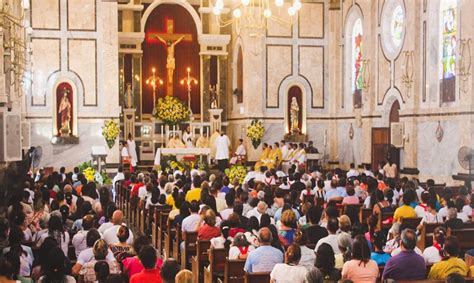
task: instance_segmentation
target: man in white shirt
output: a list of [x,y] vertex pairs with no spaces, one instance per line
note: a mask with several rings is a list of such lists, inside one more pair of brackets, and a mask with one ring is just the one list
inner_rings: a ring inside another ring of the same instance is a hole
[[219,171],[224,172],[227,167],[228,167],[229,155],[230,141],[228,137],[222,132],[219,137],[217,137],[215,141],[216,151],[216,159],[218,163],[218,167]]
[[346,174],[347,178],[355,177],[359,176],[359,174],[358,170],[355,169],[355,164],[353,163],[350,164],[350,169]]
[[364,164],[364,169],[363,173],[367,176],[370,177],[375,178],[373,171],[372,173],[370,166],[371,168],[370,164]]
[[260,219],[263,214],[266,213],[268,206],[265,202],[261,201],[260,201],[257,206],[249,211],[248,212],[246,215],[247,218],[252,218],[250,217],[255,216],[258,220],[260,223]]
[[87,248],[86,237],[88,232],[93,226],[94,219],[92,215],[87,215],[83,217],[82,224],[82,230],[78,231],[74,236],[72,239],[72,244],[74,247],[76,255],[77,258],[81,252]]
[[112,184],[113,199],[115,202],[116,190],[119,188],[116,188],[116,184],[117,182],[125,179],[125,177],[123,173],[123,168],[124,167],[120,166],[118,167],[118,171],[116,175],[113,179]]
[[339,228],[339,223],[337,218],[333,217],[332,217],[328,219],[327,228],[329,235],[323,238],[322,238],[318,241],[316,246],[314,250],[317,251],[320,245],[324,243],[328,244],[333,248],[334,254],[339,254],[340,252],[338,244],[337,236],[337,232]]
[[[93,248],[92,248],[96,241],[100,239],[100,235],[98,231],[97,230],[92,228],[88,232],[85,240],[87,247],[87,248],[80,252],[77,258],[76,264],[72,267],[72,274],[74,275],[78,275],[82,267],[83,266],[87,263],[93,260],[94,260]],[[109,248],[106,258],[107,261],[114,261],[116,260],[113,254]]]
[[151,190],[153,187],[151,184],[150,192],[148,191],[147,186],[150,182],[150,180],[149,176],[146,176],[144,179],[144,185],[139,188],[138,192],[138,196],[141,202],[142,201],[146,201],[146,199],[149,195],[151,198]]
[[[110,245],[115,244],[119,242],[117,235],[116,235],[118,230],[123,223],[123,212],[120,210],[116,210],[113,214],[111,221],[114,225],[105,230],[103,234],[103,238],[109,246]],[[134,233],[130,232],[130,235],[127,241],[127,243],[132,244],[133,242],[133,234]]]
[[190,204],[189,210],[191,214],[185,218],[183,219],[181,227],[183,233],[184,232],[190,232],[195,231],[197,230],[197,226],[200,220],[200,217],[198,213],[199,211],[199,203],[193,200]]

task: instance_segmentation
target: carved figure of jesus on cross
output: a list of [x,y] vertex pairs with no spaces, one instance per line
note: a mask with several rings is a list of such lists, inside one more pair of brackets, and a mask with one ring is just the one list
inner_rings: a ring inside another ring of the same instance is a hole
[[174,23],[173,19],[165,18],[166,27],[166,31],[163,33],[155,33],[151,34],[151,37],[156,38],[166,46],[167,50],[167,60],[166,64],[167,74],[167,94],[172,95],[173,82],[173,78],[175,67],[175,55],[174,57],[175,50],[175,46],[182,41],[192,41],[192,34],[184,34],[174,33]]

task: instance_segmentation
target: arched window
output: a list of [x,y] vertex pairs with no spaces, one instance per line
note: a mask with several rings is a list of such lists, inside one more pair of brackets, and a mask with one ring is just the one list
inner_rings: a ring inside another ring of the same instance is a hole
[[455,100],[456,84],[455,85],[456,77],[456,47],[458,27],[457,22],[457,0],[443,0],[440,2],[439,17],[440,38],[439,47],[440,61],[439,65],[440,93],[441,102],[451,102]]
[[351,69],[352,79],[351,81],[353,98],[354,108],[360,108],[362,105],[362,83],[363,61],[363,40],[362,36],[363,34],[362,21],[359,17],[355,22],[352,29],[351,42],[352,49],[351,52],[352,56],[351,65],[352,71]]

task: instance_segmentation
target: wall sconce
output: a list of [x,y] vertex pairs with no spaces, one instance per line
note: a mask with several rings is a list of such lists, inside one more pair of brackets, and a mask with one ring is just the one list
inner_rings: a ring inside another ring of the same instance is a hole
[[351,122],[349,132],[349,137],[351,141],[354,137],[354,130],[353,125]]
[[[370,59],[366,59],[362,60],[362,87],[364,91],[367,91],[370,87],[370,75],[371,77],[370,70]],[[363,96],[367,97],[366,95]]]
[[414,55],[414,51],[404,51],[405,59],[404,64],[402,68],[402,82],[406,88],[407,90],[407,97],[410,98],[410,91],[413,85],[414,69],[414,58],[413,60]]
[[467,82],[469,79],[470,74],[471,76],[471,51],[470,47],[472,40],[470,39],[460,39],[459,50],[459,75],[461,82],[460,88],[463,93],[467,93],[468,91]]
[[444,135],[444,131],[441,125],[440,121],[438,121],[438,124],[435,134],[437,141],[440,142],[442,141]]

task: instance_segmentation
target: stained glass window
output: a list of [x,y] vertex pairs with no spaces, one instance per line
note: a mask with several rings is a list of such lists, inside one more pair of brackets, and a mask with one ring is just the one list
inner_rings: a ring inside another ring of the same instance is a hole
[[360,18],[355,21],[352,32],[352,88],[354,103],[354,108],[360,108],[362,101],[361,97],[362,95],[362,82],[363,62],[362,57],[363,47],[362,34],[363,36],[362,21]]
[[441,34],[440,51],[441,62],[440,66],[441,80],[441,100],[444,102],[455,101],[455,82],[456,52],[457,30],[457,0],[446,0],[441,2],[440,11],[440,30]]
[[392,40],[392,41],[396,47],[400,46],[401,43],[403,38],[404,20],[404,12],[402,6],[398,5],[393,11],[391,19],[390,28],[390,32]]

